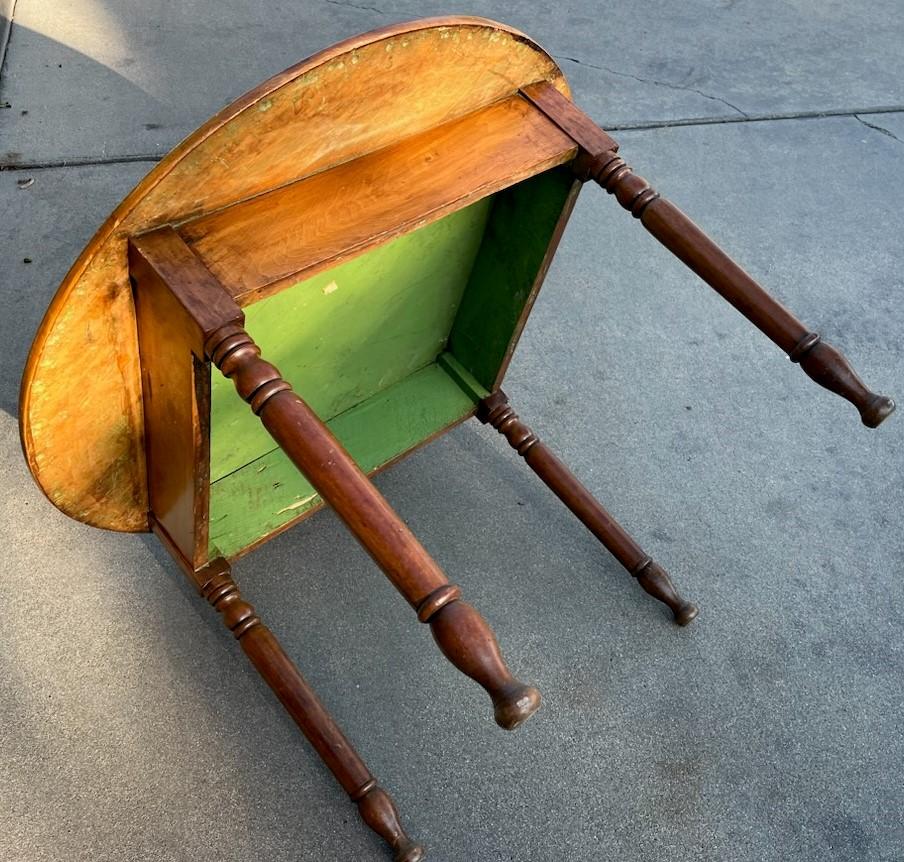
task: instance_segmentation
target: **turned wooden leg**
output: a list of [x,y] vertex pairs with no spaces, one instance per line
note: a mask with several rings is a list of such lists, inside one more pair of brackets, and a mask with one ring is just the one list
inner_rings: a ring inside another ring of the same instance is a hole
[[651,234],[774,342],[818,384],[851,402],[858,410],[863,424],[874,429],[895,410],[892,398],[872,392],[857,375],[844,355],[810,330],[741,268],[677,207],[662,197],[617,154],[619,144],[548,82],[539,82],[523,89],[521,93],[578,143],[582,149],[574,167],[583,180],[593,180],[618,200]]
[[498,430],[538,476],[601,542],[638,582],[645,591],[671,608],[676,623],[683,626],[689,624],[698,614],[698,607],[680,597],[665,569],[650,558],[630,535],[599,503],[569,470],[517,415],[508,403],[508,398],[500,389],[481,402],[477,416],[484,424],[488,423]]
[[400,824],[398,812],[392,799],[377,783],[362,760],[268,628],[262,624],[254,609],[240,594],[226,562],[220,558],[193,576],[200,593],[223,616],[223,620],[255,667],[273,691],[357,807],[364,822],[393,849],[395,862],[417,862],[425,857],[423,849],[411,841]]
[[241,397],[248,402],[281,448],[340,517],[415,610],[420,620],[428,624],[443,653],[457,668],[483,686],[492,699],[496,722],[506,729],[515,729],[541,705],[539,691],[514,679],[502,658],[494,634],[478,612],[460,599],[460,588],[450,585],[444,573],[313,410],[294,393],[275,367],[261,359],[259,348],[240,325],[230,324],[215,332],[207,341],[206,352],[225,376],[232,379]]
[[820,335],[811,331],[784,306],[759,285],[678,208],[655,192],[644,179],[632,173],[631,169],[614,151],[587,162],[590,175],[640,221],[646,229],[773,341],[818,384],[851,402],[857,409],[864,425],[874,429],[896,409],[893,399],[869,390],[840,351],[822,340]]

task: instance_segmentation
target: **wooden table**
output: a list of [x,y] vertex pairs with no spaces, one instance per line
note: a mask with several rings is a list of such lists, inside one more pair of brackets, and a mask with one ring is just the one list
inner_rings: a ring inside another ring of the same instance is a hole
[[815,381],[853,402],[866,426],[875,427],[895,409],[892,400],[868,391],[841,356],[762,289],[681,213],[624,164],[615,141],[573,105],[565,78],[553,59],[526,36],[504,25],[476,18],[449,17],[387,27],[340,43],[280,74],[223,110],[169,154],[117,208],[74,264],[50,306],[32,347],[22,385],[20,419],[25,457],[38,484],[61,511],[83,522],[118,531],[153,531],[214,608],[354,802],[366,823],[406,862],[424,856],[401,827],[395,806],[237,587],[229,569],[232,560],[329,504],[431,631],[445,657],[489,692],[498,724],[512,730],[539,708],[540,694],[511,675],[492,632],[372,484],[369,477],[472,415],[495,428],[647,591],[668,606],[680,626],[693,621],[698,609],[679,595],[668,575],[603,508],[513,410],[500,385],[582,183],[592,180],[610,193],[659,240],[773,340]]

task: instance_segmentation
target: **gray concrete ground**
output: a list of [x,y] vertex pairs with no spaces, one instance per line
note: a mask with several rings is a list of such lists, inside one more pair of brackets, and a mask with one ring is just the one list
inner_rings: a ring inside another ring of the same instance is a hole
[[[329,512],[265,546],[236,567],[245,590],[398,801],[408,825],[437,862],[481,860],[904,860],[904,633],[904,416],[870,433],[848,405],[817,387],[597,190],[584,191],[506,385],[517,407],[703,607],[700,620],[678,631],[498,439],[476,424],[463,426],[379,478],[380,487],[495,627],[515,670],[541,687],[546,705],[527,726],[510,736],[493,726],[483,694],[442,660],[411,613]],[[0,317],[0,534],[3,611],[0,692],[0,858],[12,862],[384,859],[385,855],[222,628],[151,539],[99,532],[66,519],[45,502],[25,471],[16,434],[16,392],[29,341],[57,282],[102,219],[151,164],[127,159],[160,155],[209,114],[259,80],[340,37],[391,22],[449,10],[438,2],[126,2],[18,0],[0,87],[0,193],[3,313]],[[899,2],[598,4],[574,0],[543,13],[535,4],[474,3],[470,10],[513,23],[535,36],[561,59],[580,101],[607,127],[654,126],[620,133],[625,155],[803,318],[842,347],[875,388],[903,397],[904,22]]]

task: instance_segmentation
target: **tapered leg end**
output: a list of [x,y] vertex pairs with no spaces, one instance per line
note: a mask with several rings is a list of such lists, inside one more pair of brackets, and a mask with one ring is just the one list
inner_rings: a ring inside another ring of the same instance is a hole
[[698,616],[699,610],[697,606],[690,602],[684,602],[678,610],[673,610],[674,621],[680,626],[687,626]]
[[870,428],[876,428],[895,411],[896,407],[894,400],[887,396],[877,395],[867,406],[861,409],[860,413],[863,424]]
[[504,729],[513,730],[522,724],[538,710],[541,704],[541,693],[534,687],[518,683],[507,691],[493,698],[494,708],[494,716],[497,724]]
[[363,792],[355,800],[360,814],[365,823],[385,841],[394,851],[393,862],[418,862],[426,857],[424,849],[410,840],[401,825],[398,811],[391,797],[372,780],[363,788]]
[[851,367],[849,360],[835,347],[823,341],[817,333],[811,332],[803,336],[789,354],[791,361],[799,364],[806,374],[818,384],[851,402],[857,409],[865,426],[876,429],[895,409],[895,403],[890,397],[878,394],[869,389]]
[[646,592],[665,604],[671,609],[675,622],[682,627],[691,623],[699,614],[699,610],[696,605],[683,599],[675,588],[668,574],[664,568],[653,560],[648,560],[639,570],[634,573],[639,584]]
[[394,862],[419,862],[425,858],[425,850],[420,846],[408,841],[405,845],[398,848],[394,856]]
[[459,670],[479,683],[489,694],[493,704],[495,721],[503,728],[511,730],[523,723],[539,708],[541,697],[537,689],[522,683],[511,674],[502,657],[495,635],[480,614],[468,603],[458,600],[459,589],[450,585],[439,589],[425,599],[418,609],[419,619],[430,624],[433,636],[443,653]]

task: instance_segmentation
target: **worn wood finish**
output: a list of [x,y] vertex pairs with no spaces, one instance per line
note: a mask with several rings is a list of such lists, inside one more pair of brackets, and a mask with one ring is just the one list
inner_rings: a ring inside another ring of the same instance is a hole
[[[170,292],[148,273],[142,280],[143,288],[135,298],[141,347],[149,504],[154,514],[155,530],[166,534],[170,548],[179,555],[184,566],[192,570],[207,562],[210,487],[209,458],[210,369],[208,363],[192,354],[190,346],[194,327],[184,316]],[[167,327],[160,326],[161,320],[171,321]]]
[[663,198],[617,154],[618,143],[600,129],[563,94],[545,82],[538,82],[522,89],[524,95],[579,144],[583,151],[575,166],[582,178],[592,179],[612,195],[660,242],[696,273],[784,351],[817,383],[851,402],[857,409],[865,426],[875,428],[895,410],[895,403],[891,398],[873,392],[865,386],[841,352],[824,342],[746,273],[679,209]]
[[477,416],[484,423],[489,424],[501,433],[530,467],[554,493],[600,541],[629,573],[635,577],[644,590],[671,608],[675,622],[683,626],[694,620],[698,614],[697,607],[680,596],[666,571],[647,554],[618,522],[609,514],[561,461],[516,414],[503,391],[498,390],[482,401]]
[[125,199],[91,241],[63,281],[37,333],[23,378],[19,411],[22,445],[35,479],[56,507],[78,520],[110,529],[138,531],[148,529],[148,505],[143,444],[144,428],[135,315],[128,279],[127,240],[132,235],[215,211],[391,145],[505,99],[532,81],[548,80],[566,92],[565,80],[552,58],[520,32],[484,19],[448,16],[395,25],[342,42],[274,77],[224,109],[174,150]]
[[571,159],[577,150],[572,140],[519,95],[360,158],[179,226],[181,236],[243,307],[300,280],[410,231],[420,228],[497,191]]
[[[175,549],[189,568],[199,568],[208,560],[208,542],[210,474],[210,367],[204,353],[204,339],[213,331],[226,323],[242,319],[241,309],[218,286],[213,278],[170,227],[130,241],[130,266],[135,295],[142,368],[149,504],[153,513],[155,531],[166,534],[169,546]],[[179,291],[169,289],[176,282]]]
[[231,378],[240,396],[247,401],[274,439],[322,497],[340,517],[407,601],[417,610],[419,621],[430,624],[433,636],[448,659],[465,674],[477,681],[490,695],[498,725],[512,730],[533,714],[540,705],[539,691],[514,679],[501,656],[494,634],[478,612],[460,599],[460,588],[449,584],[443,572],[316,414],[297,396],[275,367],[261,358],[259,348],[239,324],[229,324],[208,337],[205,352],[226,377]]
[[238,641],[244,652],[354,803],[362,819],[393,849],[395,862],[417,862],[424,857],[423,849],[411,841],[401,825],[397,808],[388,793],[380,787],[361,758],[267,626],[262,623],[253,606],[242,597],[225,560],[218,559],[194,575],[193,580],[200,593],[222,616],[224,623]]

